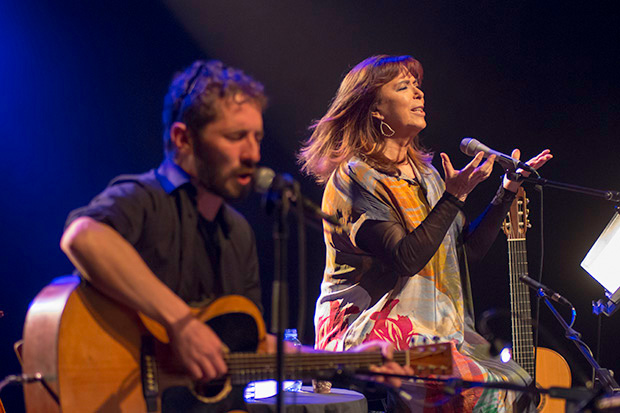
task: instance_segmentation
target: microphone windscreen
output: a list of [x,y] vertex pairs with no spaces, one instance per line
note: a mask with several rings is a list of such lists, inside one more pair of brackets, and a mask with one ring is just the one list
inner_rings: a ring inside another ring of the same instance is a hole
[[478,151],[483,150],[479,147],[483,145],[477,140],[473,138],[463,138],[460,144],[460,150],[465,154],[469,156],[475,156]]
[[255,171],[254,178],[254,188],[256,192],[263,194],[268,192],[276,175],[274,171],[267,167],[260,167]]

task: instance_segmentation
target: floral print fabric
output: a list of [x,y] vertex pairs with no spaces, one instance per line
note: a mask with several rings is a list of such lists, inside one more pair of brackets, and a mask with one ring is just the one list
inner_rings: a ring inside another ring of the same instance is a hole
[[[366,341],[379,339],[393,343],[396,349],[401,350],[437,339],[452,343],[454,375],[466,380],[487,381],[508,381],[524,384],[529,380],[526,373],[513,362],[504,364],[488,356],[488,343],[474,331],[471,311],[467,299],[469,284],[461,281],[457,240],[465,224],[464,216],[460,212],[450,227],[435,255],[417,274],[394,274],[394,269],[357,247],[355,239],[357,231],[366,220],[396,221],[409,233],[421,224],[443,194],[445,187],[437,171],[431,167],[415,171],[417,179],[390,176],[373,169],[361,160],[355,158],[335,170],[325,188],[322,207],[325,213],[338,215],[342,226],[338,228],[330,224],[324,223],[324,236],[327,251],[325,273],[315,311],[316,349],[342,351]],[[446,401],[442,391],[430,385],[423,386],[407,383],[404,388],[415,396],[409,407],[412,411],[509,411],[516,398],[515,392],[470,390]]]

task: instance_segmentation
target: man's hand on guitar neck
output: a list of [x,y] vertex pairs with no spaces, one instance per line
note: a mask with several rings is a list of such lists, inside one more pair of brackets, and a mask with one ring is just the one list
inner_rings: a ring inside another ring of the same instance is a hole
[[[402,366],[392,360],[393,356],[394,348],[392,344],[384,341],[374,340],[349,349],[350,352],[375,352],[380,351],[387,362],[379,366],[371,366],[370,369],[375,372],[382,373],[414,376],[414,370],[409,366]],[[284,341],[284,348],[286,353],[302,352],[307,353],[320,353],[325,351],[315,349],[308,346],[295,347],[289,342]],[[268,333],[262,347],[259,347],[259,352],[276,353],[276,336]],[[379,375],[371,377],[377,382],[386,383],[397,388],[401,386],[402,382],[400,378],[386,377]]]
[[[371,366],[370,370],[379,373],[395,374],[413,376],[415,372],[411,366],[402,366],[392,360],[393,356],[394,348],[392,344],[384,341],[374,340],[352,348],[348,351],[358,352],[369,351],[375,351],[380,350],[384,357],[387,361],[381,366]],[[386,383],[394,387],[398,388],[402,385],[402,381],[400,378],[392,377],[387,377],[379,375],[372,378],[374,380],[381,383]]]

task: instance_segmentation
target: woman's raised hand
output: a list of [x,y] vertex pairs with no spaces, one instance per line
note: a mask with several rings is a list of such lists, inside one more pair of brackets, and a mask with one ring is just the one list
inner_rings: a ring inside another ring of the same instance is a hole
[[444,170],[446,191],[462,201],[466,199],[468,194],[481,182],[488,178],[492,171],[495,155],[491,155],[484,163],[480,164],[484,156],[484,152],[479,152],[470,163],[460,170],[455,170],[447,154],[441,152],[442,165]]
[[[538,169],[544,165],[548,161],[553,158],[553,155],[551,154],[549,149],[545,149],[540,153],[526,162],[527,164],[535,169]],[[505,176],[503,180],[503,185],[505,189],[515,193],[522,182],[511,181]],[[520,149],[514,149],[511,154],[512,157],[518,160],[520,159]],[[530,175],[530,172],[525,171],[521,169],[517,169],[516,173],[520,173],[526,177]]]

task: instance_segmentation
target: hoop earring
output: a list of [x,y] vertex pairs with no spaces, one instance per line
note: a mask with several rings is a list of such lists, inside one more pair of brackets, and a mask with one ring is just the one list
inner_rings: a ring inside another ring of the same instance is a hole
[[[382,121],[380,123],[380,130],[383,136],[390,137],[394,135],[395,133],[395,132],[386,122]],[[386,133],[384,129],[384,127],[387,128],[388,131],[392,133]]]

